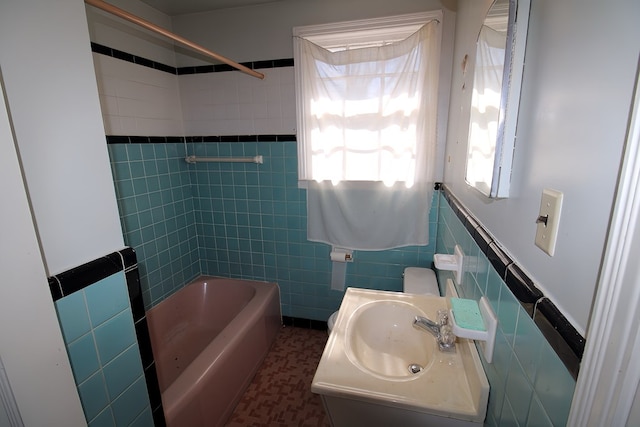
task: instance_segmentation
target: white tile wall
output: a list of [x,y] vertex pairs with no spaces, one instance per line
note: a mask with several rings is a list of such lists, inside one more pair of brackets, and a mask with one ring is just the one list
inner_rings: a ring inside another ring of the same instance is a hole
[[181,100],[183,107],[184,129],[187,135],[295,134],[295,104],[293,67],[258,70],[266,75],[262,81],[239,72],[229,72],[186,75],[178,76]]
[[94,53],[93,56],[106,135],[123,135],[166,136],[183,135],[182,114],[177,76],[161,71],[156,70],[106,56]]
[[218,135],[294,134],[296,129],[294,82],[293,67],[259,70],[266,75],[263,81],[239,72],[223,72],[177,76],[99,54],[94,54],[94,60],[106,135],[133,135],[152,136],[185,135],[189,136]]

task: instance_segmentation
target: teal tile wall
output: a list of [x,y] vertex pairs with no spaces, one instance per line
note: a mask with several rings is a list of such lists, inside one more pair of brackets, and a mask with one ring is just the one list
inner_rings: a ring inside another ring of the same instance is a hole
[[119,272],[55,302],[57,312],[85,416],[89,426],[153,426],[153,422],[141,359],[136,338],[124,272]]
[[188,164],[184,161],[186,150],[184,143],[164,143],[160,144],[112,144],[108,146],[125,243],[135,249],[139,263],[141,285],[146,308],[151,307],[201,273],[194,217],[192,189],[189,176]]
[[[331,267],[329,245],[306,241],[306,191],[298,188],[296,141],[280,142],[255,142],[160,144],[110,144],[109,149],[126,243],[136,250],[141,271],[141,283],[147,308],[154,305],[199,274],[206,274],[277,282],[281,287],[282,315],[324,321],[339,307],[344,292],[330,290]],[[354,261],[347,266],[347,286],[398,291],[402,289],[402,270],[408,266],[430,266],[433,258],[437,228],[437,196],[427,220],[430,224],[430,245],[375,252],[354,251]],[[190,165],[183,161],[187,153],[199,156],[228,157],[264,155],[264,164],[238,163],[199,163]],[[174,207],[165,207],[165,201]]]
[[[490,395],[485,426],[565,426],[567,420],[575,387],[575,380],[532,320],[495,270],[451,208],[445,198],[441,194],[438,218],[438,233],[436,246],[438,253],[452,253],[456,244],[460,244],[465,254],[463,285],[456,286],[461,297],[476,299],[486,295],[498,317],[499,324],[494,353],[494,362],[488,365],[479,351],[490,386]],[[447,272],[438,272],[440,283],[453,276]]]
[[[188,143],[188,151],[198,156],[225,157],[243,157],[263,155],[264,164],[238,163],[197,163],[191,167],[195,215],[202,271],[207,274],[278,282],[280,289],[283,315],[324,321],[339,307],[344,292],[330,289],[331,273],[330,246],[321,243],[311,242],[306,239],[307,215],[305,190],[298,188],[296,141],[284,142],[202,143]],[[437,205],[425,221],[430,221],[431,244],[384,251],[354,251],[354,262],[347,265],[346,286],[398,291],[402,290],[402,272],[406,266],[430,266],[433,258],[437,223]]]

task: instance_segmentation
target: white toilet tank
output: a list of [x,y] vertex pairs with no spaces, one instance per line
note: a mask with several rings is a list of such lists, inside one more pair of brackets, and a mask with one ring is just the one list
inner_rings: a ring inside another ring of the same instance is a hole
[[[408,267],[404,269],[403,290],[404,293],[428,295],[440,296],[437,280],[435,273],[431,268]],[[327,322],[328,326],[328,332],[330,333],[333,329],[338,313],[336,310],[329,318]]]
[[440,296],[437,280],[435,273],[431,268],[407,267],[404,271],[403,292],[412,294],[416,294]]

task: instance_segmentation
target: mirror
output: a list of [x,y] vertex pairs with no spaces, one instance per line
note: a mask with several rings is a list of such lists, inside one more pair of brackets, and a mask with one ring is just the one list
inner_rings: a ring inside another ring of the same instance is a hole
[[509,196],[511,167],[515,145],[515,136],[524,58],[529,9],[529,0],[495,0],[485,18],[477,39],[472,98],[470,112],[470,120],[465,181],[485,195],[492,198],[503,198]]

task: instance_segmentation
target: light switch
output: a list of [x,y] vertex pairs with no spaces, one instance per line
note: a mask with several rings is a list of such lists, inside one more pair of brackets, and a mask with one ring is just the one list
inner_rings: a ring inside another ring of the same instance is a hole
[[535,239],[535,244],[550,256],[554,255],[562,204],[563,194],[558,191],[550,189],[543,189],[539,214],[537,220],[537,227]]

